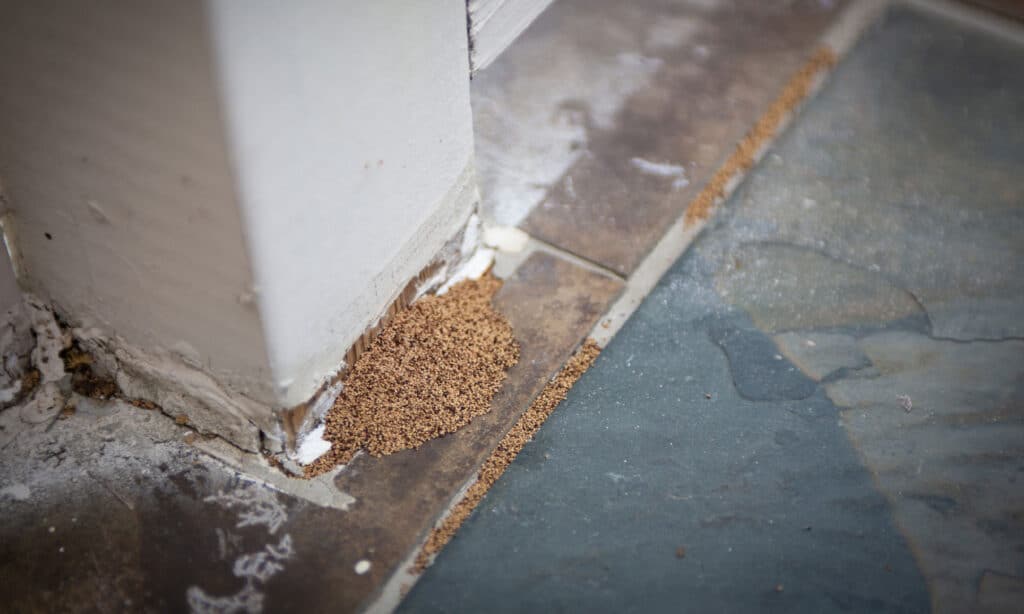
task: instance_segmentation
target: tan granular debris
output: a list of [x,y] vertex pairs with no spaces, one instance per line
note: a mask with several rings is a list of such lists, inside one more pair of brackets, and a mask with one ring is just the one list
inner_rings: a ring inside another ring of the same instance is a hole
[[821,47],[790,80],[781,93],[748,133],[744,136],[728,159],[715,173],[703,189],[689,204],[684,216],[684,225],[688,226],[693,223],[707,219],[718,200],[724,199],[727,185],[734,176],[752,168],[758,152],[767,141],[774,137],[784,120],[809,94],[816,78],[819,73],[832,67],[837,61],[835,53],[831,48]]
[[462,281],[443,295],[422,298],[397,315],[381,330],[368,349],[356,360],[347,377],[341,394],[325,418],[324,438],[332,444],[327,453],[305,468],[305,475],[310,478],[347,462],[362,448],[372,455],[379,456],[417,447],[430,440],[453,432],[489,410],[492,398],[502,385],[508,369],[518,361],[519,349],[509,322],[493,308],[491,301],[502,283],[489,274],[478,280]]
[[41,374],[39,370],[32,368],[22,377],[20,388],[18,395],[19,400],[27,397],[39,384],[41,380]]
[[120,392],[116,383],[111,377],[99,376],[93,370],[94,358],[81,348],[76,343],[61,353],[65,371],[71,374],[71,388],[80,395],[99,400],[107,400],[111,398],[120,396]]
[[465,495],[437,527],[432,530],[419,554],[411,571],[420,574],[452,538],[459,528],[481,501],[487,492],[504,472],[522,449],[532,438],[579,378],[593,364],[601,350],[593,340],[588,340],[570,359],[560,372],[551,380],[498,445],[479,470],[476,481],[470,486]]

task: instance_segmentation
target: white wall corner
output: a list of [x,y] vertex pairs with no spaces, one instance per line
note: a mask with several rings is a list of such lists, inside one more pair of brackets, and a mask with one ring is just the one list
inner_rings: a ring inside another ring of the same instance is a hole
[[[21,285],[52,305],[98,361],[97,368],[115,377],[126,396],[150,399],[202,431],[219,434],[248,450],[282,448],[282,411],[305,405],[338,374],[350,349],[414,283],[435,287],[467,257],[465,227],[477,205],[464,0],[389,0],[367,3],[188,0],[177,3],[115,3],[88,10],[16,0],[6,5],[0,41],[18,53],[0,54],[0,81],[11,85],[0,98],[0,169],[11,202],[3,225],[16,238]],[[423,284],[421,272],[446,273]]]
[[226,0],[208,0],[207,5],[228,141],[258,289],[257,299],[266,338],[278,405],[291,408],[305,403],[338,372],[349,349],[465,223],[476,202],[465,3],[461,0],[424,3],[416,0],[384,0],[372,3],[340,3],[324,0],[305,0],[297,5],[263,1],[240,4]]
[[148,377],[158,377],[171,388],[183,368],[201,372],[232,391],[257,419],[240,423],[232,408],[225,409],[231,429],[221,423],[222,411],[215,402],[183,397],[177,407],[194,424],[202,424],[250,449],[257,448],[251,435],[273,420],[273,389],[259,315],[251,296],[252,274],[225,141],[204,8],[200,0],[149,3],[115,2],[83,6],[15,0],[5,3],[0,38],[7,52],[0,54],[0,82],[5,84],[0,100],[0,171],[7,199],[3,230],[16,252],[20,285],[52,306],[69,325],[86,330],[112,355],[159,355],[162,371],[138,369]]

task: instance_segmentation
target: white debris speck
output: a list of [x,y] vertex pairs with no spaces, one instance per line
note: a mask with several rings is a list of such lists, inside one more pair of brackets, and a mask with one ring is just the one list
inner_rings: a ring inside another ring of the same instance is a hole
[[526,246],[529,239],[529,235],[523,231],[513,226],[489,226],[485,228],[483,235],[483,241],[486,246],[497,249],[498,251],[510,253],[517,253],[522,251]]
[[371,568],[372,564],[369,560],[364,559],[359,561],[355,564],[354,569],[355,573],[359,575],[363,575],[367,573]]
[[805,340],[805,345],[808,347],[816,347],[816,342],[810,339],[806,339],[808,340]]
[[56,530],[54,526],[50,526],[48,530],[49,533],[55,533],[55,529]]
[[913,405],[911,397],[908,395],[898,395],[897,400],[902,408],[908,413],[912,411]]

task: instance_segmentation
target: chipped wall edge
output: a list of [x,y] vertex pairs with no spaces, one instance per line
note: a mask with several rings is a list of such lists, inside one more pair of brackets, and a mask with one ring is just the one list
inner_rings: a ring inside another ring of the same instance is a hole
[[456,198],[469,203],[468,213],[463,213],[464,217],[456,234],[450,237],[425,266],[405,284],[374,323],[367,327],[349,348],[342,363],[334,374],[324,382],[318,391],[306,402],[279,412],[288,455],[294,460],[298,457],[298,450],[305,438],[315,429],[342,390],[342,383],[350,367],[370,347],[378,332],[398,314],[423,295],[434,292],[443,287],[449,280],[457,277],[460,271],[481,248],[480,220],[478,214],[479,196],[475,181],[465,181]]
[[349,366],[369,347],[379,330],[417,298],[440,287],[474,255],[479,243],[479,220],[476,214],[474,207],[460,229],[416,276],[409,280],[375,323],[366,330],[349,349],[337,372],[307,402],[295,407],[277,410],[230,389],[202,370],[188,365],[173,353],[159,348],[148,350],[132,345],[119,336],[108,337],[96,329],[73,328],[72,333],[76,341],[94,357],[98,371],[113,377],[125,397],[149,400],[159,405],[166,415],[184,420],[202,434],[216,435],[249,452],[287,452],[293,459],[303,438],[310,433],[330,408],[341,389],[341,383]]
[[[143,348],[98,327],[75,327],[75,315],[56,303],[34,298],[71,325],[71,336],[94,358],[96,371],[114,379],[125,398],[152,401],[166,414],[184,422],[204,435],[214,435],[247,452],[287,453],[293,459],[303,437],[313,430],[338,395],[347,369],[369,347],[380,328],[422,295],[435,291],[458,274],[460,270],[477,252],[480,246],[480,222],[476,212],[479,199],[471,163],[439,212],[424,225],[429,227],[408,245],[399,256],[408,262],[419,256],[427,236],[452,227],[457,228],[430,257],[429,263],[410,279],[388,304],[376,321],[363,332],[349,348],[337,369],[308,401],[292,408],[272,407],[235,390],[204,370],[189,364],[177,353],[161,347]],[[5,355],[14,352],[24,355],[24,343],[19,344],[10,339],[1,349]]]
[[97,372],[112,376],[125,397],[153,401],[167,414],[188,424],[202,434],[219,436],[242,449],[252,452],[268,451],[277,452],[283,449],[282,431],[270,408],[223,385],[207,373],[188,364],[164,349],[145,350],[129,343],[119,336],[110,337],[99,334],[95,329],[73,328],[72,333],[76,341],[93,356]]

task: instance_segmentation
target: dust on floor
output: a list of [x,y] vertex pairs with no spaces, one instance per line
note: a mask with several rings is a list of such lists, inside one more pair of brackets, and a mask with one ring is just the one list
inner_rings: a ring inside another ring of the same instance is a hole
[[503,282],[488,274],[480,279],[461,282],[444,295],[423,297],[382,329],[367,351],[358,358],[346,380],[342,392],[326,417],[324,438],[332,444],[330,450],[306,467],[306,476],[318,475],[348,461],[362,448],[375,457],[417,447],[432,439],[454,432],[489,410],[492,398],[504,382],[507,371],[518,361],[519,348],[508,320],[494,309],[491,301]]

